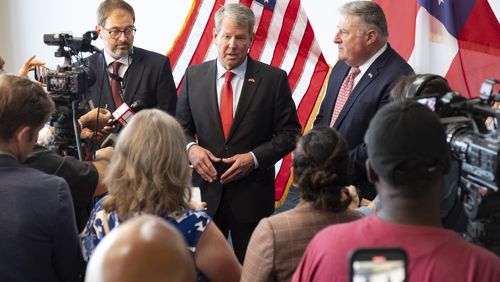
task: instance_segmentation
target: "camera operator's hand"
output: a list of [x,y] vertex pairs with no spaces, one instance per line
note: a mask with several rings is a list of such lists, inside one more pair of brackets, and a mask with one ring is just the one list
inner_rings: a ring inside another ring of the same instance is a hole
[[95,155],[96,155],[95,161],[98,161],[102,159],[106,160],[109,162],[111,159],[113,152],[113,147],[107,147],[105,148],[104,148],[97,150]]
[[79,118],[79,120],[80,124],[81,122],[82,128],[87,128],[91,130],[92,131],[101,131],[108,123],[108,121],[111,117],[111,113],[109,110],[102,108],[95,108]]
[[20,75],[18,76],[28,77],[29,70],[30,71],[31,71],[35,69],[35,66],[45,65],[45,63],[40,61],[35,60],[33,59],[37,56],[35,55],[33,55],[26,60],[23,65],[19,70],[18,74]]
[[111,126],[108,125],[104,127],[100,130],[100,133],[105,135],[115,132],[116,125],[115,127],[115,125]]
[[88,128],[83,128],[80,133],[80,135],[83,139],[84,138],[90,139],[95,137],[97,140],[101,140],[103,138],[104,134],[100,132],[95,132],[91,130]]

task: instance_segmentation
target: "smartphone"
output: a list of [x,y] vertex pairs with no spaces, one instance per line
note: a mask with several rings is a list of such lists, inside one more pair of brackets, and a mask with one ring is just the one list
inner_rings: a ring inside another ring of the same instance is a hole
[[50,69],[42,65],[36,65],[35,68],[34,74],[35,80],[36,80],[44,84],[47,84],[47,77]]
[[350,282],[385,282],[389,281],[394,282],[398,282],[407,281],[407,271],[408,261],[406,253],[402,248],[367,248],[365,249],[355,249],[350,255]]

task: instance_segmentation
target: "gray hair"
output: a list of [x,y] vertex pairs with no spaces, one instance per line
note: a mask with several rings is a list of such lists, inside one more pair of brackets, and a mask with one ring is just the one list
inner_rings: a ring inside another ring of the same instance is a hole
[[255,16],[252,10],[243,4],[239,3],[231,3],[223,6],[217,11],[214,17],[216,31],[220,32],[222,20],[225,16],[235,22],[239,26],[247,26],[249,30],[249,34],[253,34],[253,30],[255,23]]
[[386,42],[388,37],[388,30],[385,15],[381,7],[377,3],[370,1],[356,1],[352,2],[349,2],[343,5],[340,10],[341,14],[344,14],[356,16],[360,19],[362,27],[360,28],[365,29],[369,27],[373,27],[378,30],[376,31]]
[[132,6],[126,2],[122,0],[104,0],[99,6],[97,12],[97,21],[99,25],[104,26],[107,18],[110,12],[116,9],[121,9],[126,11],[131,14],[132,18],[133,18],[133,22],[135,22],[135,14],[134,10]]

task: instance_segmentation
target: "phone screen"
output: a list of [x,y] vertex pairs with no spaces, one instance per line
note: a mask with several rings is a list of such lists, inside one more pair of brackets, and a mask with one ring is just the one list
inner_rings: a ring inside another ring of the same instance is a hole
[[49,72],[49,68],[48,68],[44,66],[38,65],[36,66],[35,67],[35,74],[34,72],[35,80],[36,80],[44,84],[47,84],[47,76]]
[[403,249],[396,248],[384,249],[360,249],[356,250],[351,254],[350,263],[350,267],[351,281],[358,282],[385,282],[389,281],[394,282],[398,282],[407,281],[407,257]]

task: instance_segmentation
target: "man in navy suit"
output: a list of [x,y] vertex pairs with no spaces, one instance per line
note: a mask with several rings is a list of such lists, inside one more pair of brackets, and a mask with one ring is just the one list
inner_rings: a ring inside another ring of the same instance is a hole
[[87,91],[96,107],[104,107],[113,112],[124,102],[130,106],[134,101],[142,100],[146,108],[156,107],[174,115],[177,98],[176,90],[171,71],[171,67],[168,57],[133,46],[134,37],[136,29],[134,25],[135,21],[135,13],[132,7],[125,1],[107,0],[101,3],[97,11],[98,23],[96,29],[105,46],[102,53],[97,53],[87,58],[90,68],[96,74],[96,83]]
[[22,163],[30,153],[38,137],[38,133],[54,110],[54,104],[42,88],[37,84],[25,78],[12,75],[2,74],[0,79],[0,206],[3,210],[0,214],[0,281],[80,281],[79,276],[83,269],[83,263],[70,190],[63,178],[47,174],[41,171],[23,166]]
[[301,130],[286,73],[282,70],[254,60],[247,53],[254,35],[253,30],[255,19],[252,10],[241,3],[225,5],[219,9],[215,16],[215,26],[213,36],[218,52],[218,58],[187,69],[178,102],[176,116],[186,132],[189,158],[194,167],[192,179],[193,185],[201,188],[202,200],[207,202],[208,211],[221,231],[227,236],[230,229],[234,249],[239,261],[243,262],[250,236],[261,218],[271,215],[274,209],[274,164],[295,148],[295,139]]
[[387,44],[388,38],[387,24],[383,11],[379,5],[370,1],[357,1],[344,4],[341,9],[341,15],[338,26],[338,31],[333,41],[338,44],[339,60],[332,70],[323,102],[314,124],[330,126],[336,128],[346,140],[349,148],[353,169],[351,183],[360,189],[363,197],[372,199],[376,193],[373,185],[369,183],[366,174],[365,164],[367,157],[367,151],[363,139],[371,119],[379,109],[390,101],[389,93],[393,83],[402,75],[413,73],[412,67]]

